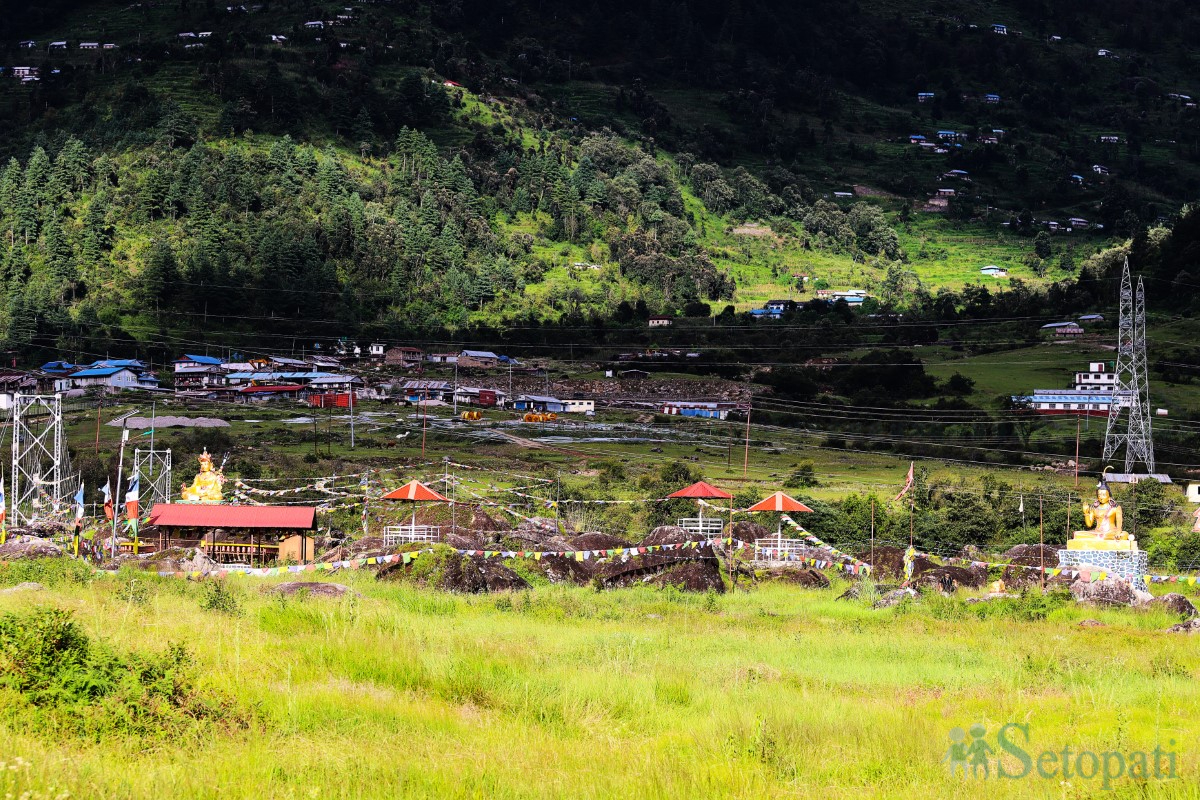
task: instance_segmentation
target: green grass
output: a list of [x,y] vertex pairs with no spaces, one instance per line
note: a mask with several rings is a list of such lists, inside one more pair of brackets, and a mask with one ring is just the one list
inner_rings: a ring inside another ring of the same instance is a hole
[[[283,600],[261,593],[272,581],[234,579],[242,613],[232,617],[202,608],[203,593],[197,584],[140,576],[148,591],[131,600],[128,574],[32,595],[0,595],[0,613],[21,611],[31,603],[71,610],[86,633],[120,653],[159,652],[170,641],[194,653],[197,692],[213,693],[259,711],[262,726],[253,733],[214,728],[207,736],[177,740],[154,736],[48,737],[0,723],[8,768],[0,772],[0,791],[31,797],[256,797],[802,797],[869,796],[1005,797],[1086,796],[1100,783],[1039,780],[976,782],[950,779],[940,764],[951,728],[986,722],[991,740],[1003,722],[1028,722],[1036,749],[1148,750],[1175,739],[1181,780],[1168,784],[1119,782],[1114,797],[1195,797],[1200,657],[1186,639],[1159,632],[1173,621],[1159,612],[1084,609],[1069,605],[1035,613],[1025,603],[984,614],[957,600],[883,611],[832,599],[845,585],[815,592],[773,585],[716,598],[650,590],[596,591],[550,587],[506,597],[454,597],[375,581],[360,573],[335,576],[363,594],[343,601]],[[1088,616],[1109,627],[1085,630],[1076,623]]]

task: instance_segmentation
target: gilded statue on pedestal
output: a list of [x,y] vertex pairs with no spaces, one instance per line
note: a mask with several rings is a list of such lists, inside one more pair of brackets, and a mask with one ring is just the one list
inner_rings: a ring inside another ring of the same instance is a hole
[[222,485],[225,477],[213,469],[212,458],[206,449],[199,457],[200,472],[196,476],[191,485],[183,484],[181,496],[184,501],[204,503],[220,503],[222,499]]
[[1085,527],[1091,530],[1075,531],[1072,540],[1068,542],[1068,550],[1137,550],[1136,539],[1128,534],[1123,527],[1123,509],[1112,497],[1108,484],[1102,474],[1096,488],[1097,492],[1096,500],[1092,502],[1083,501],[1083,512]]

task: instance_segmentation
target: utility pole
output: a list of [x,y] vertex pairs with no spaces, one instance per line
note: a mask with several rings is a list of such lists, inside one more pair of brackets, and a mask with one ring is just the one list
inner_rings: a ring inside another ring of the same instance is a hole
[[744,459],[743,478],[748,478],[749,445],[750,439],[751,422],[752,401],[747,406],[747,413],[744,452]]
[[98,401],[97,412],[95,435],[94,452],[98,454],[99,439],[100,433],[101,413],[104,403],[104,396],[102,393]]
[[1043,496],[1039,492],[1039,549],[1040,571],[1040,585],[1044,591],[1045,585],[1044,548],[1044,527],[1043,504]]
[[453,398],[453,416],[458,417],[457,406],[458,375],[458,364],[456,360],[455,365],[454,381]]
[[871,562],[872,569],[874,569],[875,555],[875,500],[872,494],[871,507],[871,527],[870,531],[871,537]]
[[[1080,421],[1077,415],[1077,420],[1075,456],[1075,466],[1074,470],[1075,474],[1075,488],[1079,488],[1079,463],[1080,441]],[[1088,413],[1086,410],[1085,415]]]
[[355,448],[355,411],[356,393],[352,383],[351,385],[349,395],[350,419],[350,446],[352,450]]

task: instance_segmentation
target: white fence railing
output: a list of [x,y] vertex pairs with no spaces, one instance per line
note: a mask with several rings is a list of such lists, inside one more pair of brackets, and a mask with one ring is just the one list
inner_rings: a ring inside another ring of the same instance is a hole
[[778,535],[764,539],[757,539],[754,543],[754,561],[763,561],[793,560],[801,555],[807,549],[812,546],[803,539],[788,539]]
[[688,534],[696,534],[708,537],[719,536],[724,528],[724,520],[719,517],[699,518],[682,518],[677,520],[679,527],[684,529]]
[[405,543],[420,542],[432,543],[441,541],[441,528],[437,526],[419,525],[400,525],[384,527],[383,536],[384,547],[390,547]]

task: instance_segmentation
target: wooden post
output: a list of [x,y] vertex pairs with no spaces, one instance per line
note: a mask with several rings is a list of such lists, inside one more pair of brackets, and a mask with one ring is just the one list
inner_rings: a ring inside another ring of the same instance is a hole
[[870,530],[871,540],[871,566],[874,570],[875,552],[875,501],[872,495],[871,508],[871,526]]
[[1080,425],[1079,418],[1077,415],[1077,421],[1075,457],[1075,466],[1074,470],[1075,474],[1075,488],[1079,488],[1079,463],[1080,441]]
[[1044,548],[1044,527],[1043,504],[1043,497],[1039,492],[1039,541],[1040,579],[1040,586],[1044,591],[1045,585]]
[[914,547],[914,528],[913,517],[915,502],[911,497],[910,500],[910,548]]
[[747,478],[748,474],[749,445],[752,405],[752,403],[748,403],[747,410],[746,430],[744,456],[744,460],[743,479]]
[[98,449],[100,432],[101,416],[101,410],[103,406],[103,395],[101,395],[98,401],[95,434],[94,452],[98,454]]

